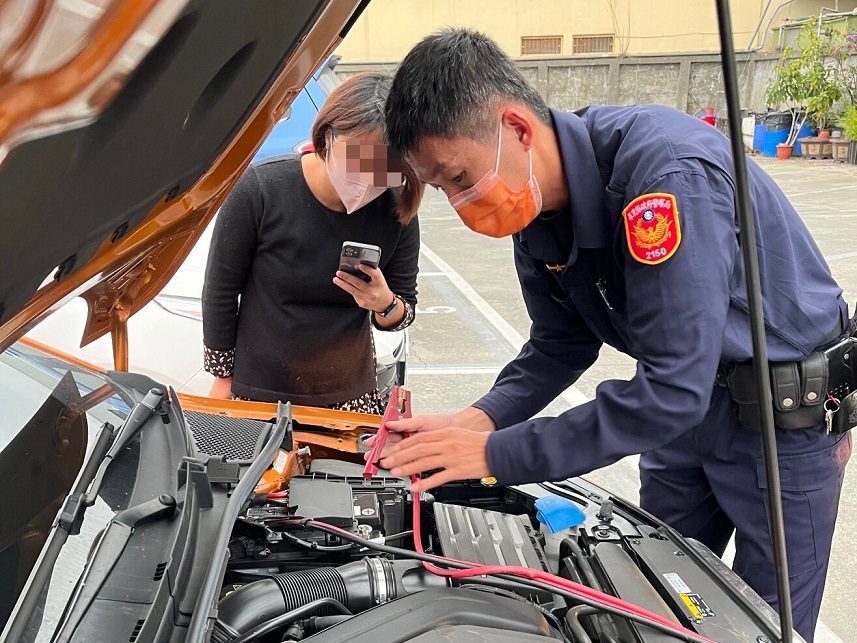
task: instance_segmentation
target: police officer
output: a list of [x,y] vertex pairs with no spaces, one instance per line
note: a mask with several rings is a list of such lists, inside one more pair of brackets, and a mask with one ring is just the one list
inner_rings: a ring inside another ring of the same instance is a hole
[[[494,476],[504,484],[566,479],[640,452],[642,507],[721,554],[734,530],[736,534],[735,570],[771,604],[777,599],[766,507],[760,433],[738,421],[733,395],[718,378],[718,372],[752,358],[742,262],[737,239],[730,143],[717,130],[688,115],[661,106],[592,107],[572,113],[551,110],[494,42],[470,30],[447,30],[423,39],[406,57],[396,74],[386,107],[389,143],[409,157],[421,179],[444,192],[466,226],[492,237],[513,236],[517,272],[532,325],[528,341],[485,396],[460,413],[401,421],[393,427],[412,436],[387,445],[380,464],[401,476],[441,469],[414,486],[419,491],[453,480]],[[844,330],[848,309],[819,251],[795,210],[772,180],[748,160],[758,241],[770,361],[796,363]],[[811,641],[821,600],[844,469],[851,450],[850,435],[828,434],[817,417],[806,426],[777,431],[795,628]],[[604,342],[637,359],[636,375],[629,381],[609,380],[600,384],[595,399],[553,418],[530,419],[592,366]]]

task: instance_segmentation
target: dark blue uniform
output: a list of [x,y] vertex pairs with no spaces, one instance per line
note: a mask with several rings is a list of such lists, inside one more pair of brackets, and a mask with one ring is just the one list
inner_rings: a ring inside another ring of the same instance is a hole
[[[530,338],[514,361],[505,367],[492,390],[477,403],[502,429],[489,437],[488,459],[491,472],[504,484],[575,476],[609,464],[629,454],[641,453],[641,505],[688,536],[699,539],[720,554],[736,529],[736,571],[771,604],[777,601],[768,527],[760,434],[740,427],[729,391],[715,383],[719,364],[750,360],[752,353],[743,265],[738,244],[729,141],[716,129],[674,109],[646,106],[625,108],[593,107],[574,113],[552,112],[571,199],[566,210],[542,215],[513,239],[516,265],[532,325]],[[800,218],[776,184],[753,162],[748,160],[756,225],[770,361],[799,361],[847,325],[847,308],[824,260]],[[810,641],[820,606],[844,469],[852,448],[850,436],[827,435],[821,427],[777,432],[796,629]],[[622,210],[637,197],[655,193],[675,196],[682,238],[673,255],[656,265],[640,262],[630,250]],[[609,380],[598,385],[596,398],[555,418],[530,419],[593,364],[603,342],[637,359],[636,375],[629,381]]]

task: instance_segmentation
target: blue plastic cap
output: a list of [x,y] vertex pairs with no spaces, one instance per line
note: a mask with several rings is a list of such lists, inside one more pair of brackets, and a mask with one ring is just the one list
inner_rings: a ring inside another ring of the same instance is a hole
[[547,526],[551,533],[555,533],[585,523],[585,515],[575,502],[556,496],[546,496],[536,500],[535,505],[539,522]]

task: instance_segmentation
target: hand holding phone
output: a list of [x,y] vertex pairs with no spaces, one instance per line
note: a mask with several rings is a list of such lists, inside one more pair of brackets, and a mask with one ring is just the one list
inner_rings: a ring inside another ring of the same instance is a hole
[[359,278],[365,282],[369,283],[372,279],[357,267],[361,264],[375,268],[378,268],[381,254],[381,248],[374,245],[359,243],[357,242],[345,241],[342,246],[339,266],[339,270]]

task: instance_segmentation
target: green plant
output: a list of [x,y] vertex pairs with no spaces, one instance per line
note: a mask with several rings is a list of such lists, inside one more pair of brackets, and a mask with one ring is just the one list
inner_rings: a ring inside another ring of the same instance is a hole
[[819,32],[809,25],[804,28],[799,36],[800,53],[799,58],[802,64],[808,97],[806,106],[808,115],[819,129],[825,129],[828,123],[834,106],[842,96],[842,88],[838,81],[837,71],[847,62],[848,54],[842,34]]
[[853,32],[841,37],[841,41],[836,50],[837,78],[843,92],[843,96],[847,101],[851,105],[857,104],[857,64],[851,63],[850,56],[857,55],[857,32]]
[[857,105],[850,105],[846,110],[842,119],[843,131],[845,138],[853,141],[857,141]]
[[794,57],[794,51],[788,47],[774,69],[773,76],[767,88],[766,99],[768,105],[784,105],[791,115],[791,128],[785,143],[787,145],[793,145],[806,118],[806,113],[803,109],[810,97],[805,80],[806,73],[803,62],[798,58]]
[[844,93],[841,81],[841,72],[848,68],[849,45],[841,34],[818,33],[812,24],[807,24],[798,36],[798,50],[787,48],[774,70],[772,81],[767,90],[766,97],[769,104],[786,106],[792,116],[792,125],[786,144],[793,145],[800,129],[808,116],[822,130],[830,119],[834,106]]

